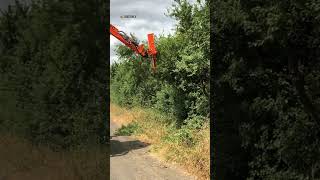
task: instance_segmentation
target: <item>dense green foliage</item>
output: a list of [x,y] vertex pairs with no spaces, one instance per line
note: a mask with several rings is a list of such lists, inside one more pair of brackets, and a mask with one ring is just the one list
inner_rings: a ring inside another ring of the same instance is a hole
[[136,122],[132,122],[127,125],[123,125],[118,129],[116,131],[114,135],[119,136],[129,136],[137,132],[139,128],[138,124]]
[[108,65],[106,49],[106,38],[105,5],[105,1],[59,0],[55,1],[47,0],[33,1],[27,5],[18,2],[0,15],[0,88],[0,122],[1,130],[20,134],[29,138],[34,142],[47,144],[59,148],[66,148],[77,144],[102,140],[106,133],[106,102]]
[[172,121],[177,123],[179,126],[192,119],[203,121],[209,117],[209,52],[210,48],[209,27],[209,5],[203,2],[191,4],[186,1],[176,1],[170,11],[170,16],[177,20],[176,32],[172,35],[166,36],[161,36],[156,38],[156,47],[159,53],[157,73],[153,74],[149,62],[134,56],[131,50],[121,45],[117,48],[117,52],[120,61],[111,65],[111,98],[113,102],[125,106],[136,106],[151,107],[161,111],[172,117]]
[[213,55],[212,68],[213,95],[213,112],[215,117],[216,131],[216,155],[217,179],[320,179],[320,173],[320,89],[320,2],[316,0],[306,0],[260,1],[214,0],[212,6],[212,47]]

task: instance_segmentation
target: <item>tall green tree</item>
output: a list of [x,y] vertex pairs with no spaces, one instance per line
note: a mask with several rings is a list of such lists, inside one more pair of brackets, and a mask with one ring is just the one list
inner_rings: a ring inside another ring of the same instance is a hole
[[320,43],[319,38],[320,29],[319,18],[319,1],[312,0],[302,1],[236,1],[232,0],[224,1],[215,0],[212,7],[213,63],[212,77],[214,82],[213,109],[217,126],[217,165],[225,168],[225,172],[218,172],[221,179],[316,179],[320,178],[319,119],[320,108],[319,103],[319,47]]
[[187,1],[176,1],[173,5],[168,14],[177,20],[176,32],[172,35],[166,36],[161,35],[156,38],[156,46],[159,53],[157,58],[158,66],[156,74],[151,73],[149,62],[143,62],[140,66],[138,62],[141,60],[134,56],[130,50],[124,46],[118,46],[117,51],[120,62],[112,65],[111,87],[112,97],[114,101],[122,105],[137,105],[156,108],[159,110],[171,115],[176,120],[177,125],[181,125],[198,116],[203,120],[209,117],[209,56],[210,44],[209,31],[210,27],[209,22],[209,8],[208,3],[202,1],[192,4]]
[[1,70],[1,87],[5,87],[0,93],[2,93],[0,107],[6,111],[1,113],[1,125],[3,129],[12,131],[28,137],[37,143],[44,143],[57,148],[67,148],[82,143],[88,143],[92,141],[101,141],[106,135],[106,122],[107,118],[106,109],[106,104],[108,69],[107,55],[105,49],[106,43],[105,1],[92,1],[62,0],[56,1],[42,0],[40,1],[32,1],[27,6],[16,0],[16,4],[3,13],[0,18],[0,41],[2,45],[0,66]]

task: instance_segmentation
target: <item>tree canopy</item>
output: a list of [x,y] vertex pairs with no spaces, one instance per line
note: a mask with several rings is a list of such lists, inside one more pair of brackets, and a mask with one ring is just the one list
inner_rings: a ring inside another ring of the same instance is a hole
[[212,6],[212,51],[213,59],[212,64],[213,110],[215,116],[217,149],[217,168],[226,170],[216,172],[224,179],[318,179],[320,175],[319,123],[320,101],[320,67],[319,55],[320,40],[319,1],[314,0],[298,1],[240,1],[230,0],[226,1],[214,0]]
[[124,46],[120,45],[117,49],[119,61],[111,66],[111,97],[114,102],[121,105],[130,106],[137,105],[147,107],[151,107],[171,115],[178,126],[183,124],[192,119],[197,119],[202,122],[209,118],[209,69],[210,47],[210,25],[209,8],[208,3],[203,1],[192,4],[184,0],[182,1],[176,1],[173,6],[169,11],[169,15],[177,20],[176,30],[174,34],[169,36],[159,35],[156,39],[156,48],[159,53],[158,58],[157,72],[153,74],[150,67],[150,62],[139,57],[134,56],[132,51]]
[[71,146],[92,141],[99,141],[106,137],[107,116],[106,112],[108,63],[106,49],[106,18],[105,1],[60,0],[56,1],[44,0],[34,0],[27,4],[18,1],[0,14],[0,43],[1,47],[0,68],[0,95],[0,122],[2,130],[16,133],[26,136],[36,143],[43,143],[58,148],[67,148]]

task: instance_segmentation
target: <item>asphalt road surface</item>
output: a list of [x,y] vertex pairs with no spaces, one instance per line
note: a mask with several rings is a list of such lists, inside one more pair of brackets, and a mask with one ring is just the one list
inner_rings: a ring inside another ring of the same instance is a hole
[[180,170],[170,165],[165,164],[159,161],[155,158],[149,155],[148,150],[149,146],[146,144],[127,136],[115,136],[113,135],[115,131],[118,127],[115,123],[111,121],[111,127],[110,131],[111,141],[110,168],[110,172],[111,180],[193,180],[197,179],[186,174]]

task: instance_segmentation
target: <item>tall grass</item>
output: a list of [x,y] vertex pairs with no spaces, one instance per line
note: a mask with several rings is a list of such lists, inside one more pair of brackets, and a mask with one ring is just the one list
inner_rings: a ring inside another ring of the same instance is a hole
[[[181,128],[177,128],[173,122],[172,124],[172,117],[170,117],[153,109],[144,109],[136,107],[131,109],[123,108],[114,104],[111,104],[111,119],[117,123],[128,125],[127,127],[131,127],[130,122],[138,126],[133,134],[140,140],[152,144],[151,148],[151,152],[167,162],[173,163],[177,164],[187,170],[188,172],[197,176],[201,179],[210,179],[210,132],[209,123],[207,122],[196,128],[187,126],[182,126]],[[123,126],[122,131],[126,132],[124,128]]]
[[100,180],[105,180],[109,179],[108,156],[107,148],[97,147],[99,146],[89,147],[84,147],[72,150],[66,151],[55,152],[50,149],[43,146],[35,146],[25,139],[6,134],[5,135],[1,134],[0,139],[0,179],[21,179],[44,180],[87,180],[91,179]]

